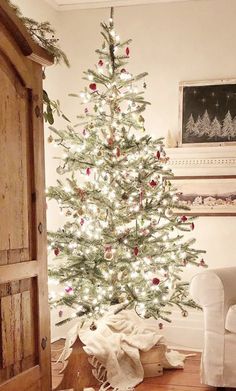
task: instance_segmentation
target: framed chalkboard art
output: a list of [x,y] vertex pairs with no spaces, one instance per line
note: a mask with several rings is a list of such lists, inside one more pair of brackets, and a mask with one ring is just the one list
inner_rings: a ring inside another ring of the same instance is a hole
[[180,121],[180,135],[179,146],[202,146],[236,144],[236,79],[218,80],[203,82],[184,82],[180,83],[180,111],[179,115]]

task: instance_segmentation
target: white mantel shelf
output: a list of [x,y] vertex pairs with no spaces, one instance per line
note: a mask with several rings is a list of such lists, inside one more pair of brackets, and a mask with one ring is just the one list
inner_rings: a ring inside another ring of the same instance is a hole
[[170,168],[171,168],[176,176],[227,176],[236,175],[236,145],[234,146],[201,147],[190,147],[168,148],[165,149],[168,157],[170,158],[169,163]]

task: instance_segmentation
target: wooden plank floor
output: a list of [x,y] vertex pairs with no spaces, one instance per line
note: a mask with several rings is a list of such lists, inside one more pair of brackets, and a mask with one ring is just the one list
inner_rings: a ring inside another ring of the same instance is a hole
[[[184,370],[178,369],[165,370],[163,376],[149,379],[145,379],[144,382],[135,388],[135,391],[215,391],[217,388],[206,386],[200,384],[200,353],[196,353],[196,356],[188,358],[186,361]],[[52,344],[52,367],[53,385],[54,387],[59,383],[61,376],[59,373],[62,363],[56,363],[64,344],[64,340],[60,340]],[[236,390],[235,388],[230,390]]]

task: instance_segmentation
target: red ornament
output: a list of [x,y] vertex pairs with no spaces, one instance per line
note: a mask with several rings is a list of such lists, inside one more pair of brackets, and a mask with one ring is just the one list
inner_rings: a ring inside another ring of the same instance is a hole
[[61,309],[58,314],[60,318],[63,316],[63,311]]
[[122,68],[121,71],[121,73],[126,73],[127,72],[125,68]]
[[185,222],[189,219],[185,216],[182,216],[181,219],[182,222]]
[[96,83],[91,83],[89,86],[89,87],[92,91],[96,91],[97,88]]
[[140,193],[139,199],[140,205],[141,206],[142,206],[143,198],[144,194],[142,190]]
[[126,55],[129,56],[130,52],[130,50],[128,46],[126,49]]
[[103,64],[104,64],[102,60],[100,59],[98,63],[99,66],[103,66]]
[[163,329],[163,324],[161,323],[159,323],[159,328],[160,330]]
[[59,248],[55,248],[54,251],[55,256],[58,256],[60,252],[60,249]]
[[206,265],[204,260],[202,259],[201,258],[200,265],[201,266],[205,266]]
[[191,230],[194,230],[195,226],[194,223],[191,223]]
[[107,142],[109,146],[112,146],[114,142],[114,139],[110,137],[111,138],[108,138]]
[[90,176],[89,175],[91,174],[91,170],[92,169],[88,168],[86,170],[86,175]]
[[68,285],[65,289],[65,292],[69,294],[71,294],[73,292],[73,288],[69,286]]
[[136,257],[139,253],[139,250],[137,246],[136,246],[133,251],[133,252]]
[[155,285],[159,285],[160,281],[157,277],[154,277],[152,280],[152,284]]
[[148,184],[152,187],[153,187],[157,186],[157,182],[153,180]]
[[119,158],[121,154],[120,148],[117,148],[116,152],[116,156]]
[[161,155],[159,150],[158,152],[157,150],[156,156],[159,161]]
[[81,226],[85,225],[84,224],[84,220],[85,219],[81,218],[80,223]]

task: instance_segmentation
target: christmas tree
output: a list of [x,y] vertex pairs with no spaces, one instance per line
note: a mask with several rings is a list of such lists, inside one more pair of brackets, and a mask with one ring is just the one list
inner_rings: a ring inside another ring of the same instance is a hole
[[213,138],[217,140],[217,138],[221,137],[221,125],[219,121],[216,116],[215,116],[211,124],[211,131],[209,135],[209,138]]
[[229,141],[234,135],[234,129],[232,117],[230,111],[228,111],[223,121],[222,131],[222,135],[223,137],[228,139]]
[[194,119],[192,114],[191,114],[186,125],[186,130],[189,134],[193,133],[194,128],[195,124]]
[[197,120],[195,123],[193,130],[193,134],[198,137],[202,136],[201,135],[201,131],[202,123],[201,117],[202,116],[198,115]]
[[[147,104],[143,95],[146,84],[143,80],[147,73],[135,76],[128,71],[126,65],[130,54],[129,41],[121,42],[114,29],[112,13],[108,24],[101,24],[103,41],[102,49],[96,51],[99,58],[95,69],[90,69],[83,74],[88,86],[78,95],[85,105],[84,114],[79,117],[79,123],[73,127],[70,123],[63,131],[51,128],[54,134],[49,139],[64,148],[64,154],[57,171],[63,178],[57,181],[57,186],[48,188],[48,197],[57,201],[66,218],[65,226],[49,234],[50,247],[56,256],[49,274],[58,279],[64,288],[64,294],[54,301],[54,305],[67,305],[74,309],[74,316],[95,319],[102,316],[114,304],[116,313],[126,308],[133,308],[141,317],[169,320],[172,306],[177,305],[186,317],[186,307],[196,307],[195,303],[188,297],[188,283],[181,281],[180,276],[184,267],[189,264],[204,266],[204,261],[199,258],[202,251],[193,248],[194,239],[184,241],[184,231],[190,231],[194,229],[193,219],[182,215],[177,216],[173,211],[181,206],[178,197],[170,182],[172,174],[167,166],[168,160],[163,148],[162,139],[153,139],[145,133],[143,113]],[[69,320],[64,318],[61,323]]]
[[202,117],[201,122],[200,132],[200,136],[209,135],[211,131],[211,123],[208,112],[206,109]]

